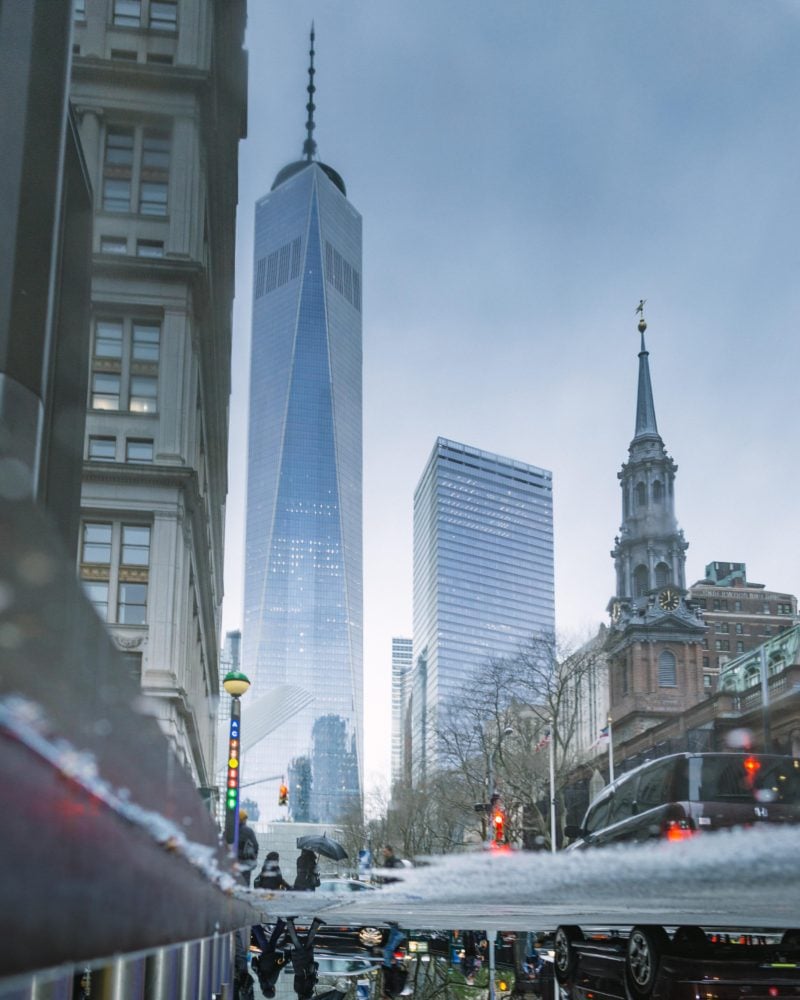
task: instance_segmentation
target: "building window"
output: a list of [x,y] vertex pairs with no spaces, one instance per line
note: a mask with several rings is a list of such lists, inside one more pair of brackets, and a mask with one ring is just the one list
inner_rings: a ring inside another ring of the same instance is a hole
[[709,649],[709,641],[707,637],[704,637],[702,641],[702,648],[705,649]]
[[742,623],[736,623],[735,626],[735,633],[738,635],[744,634],[744,628]]
[[83,524],[82,551],[81,557],[83,563],[98,565],[110,565],[112,544],[112,524],[88,522]]
[[154,444],[152,439],[128,439],[126,442],[126,462],[147,463],[152,463],[154,455]]
[[153,64],[172,65],[174,61],[173,56],[169,54],[155,53],[148,53],[146,59],[147,62]]
[[95,372],[92,376],[91,389],[91,405],[93,409],[110,410],[120,410],[120,379],[119,375],[99,373]]
[[98,318],[95,323],[90,406],[95,409],[116,410],[144,413],[157,413],[158,379],[161,329],[159,321],[119,318]]
[[645,506],[646,504],[647,493],[646,486],[642,481],[636,484],[635,490],[636,502],[637,506]]
[[88,458],[93,461],[101,461],[112,462],[116,460],[116,439],[113,437],[97,436],[89,436]]
[[114,0],[113,5],[113,25],[125,27],[139,27],[141,23],[141,14],[142,0]]
[[778,603],[777,608],[777,613],[780,615],[792,615],[792,608],[791,604]]
[[634,569],[634,596],[637,597],[645,596],[649,588],[649,576],[647,566],[641,564]]
[[84,522],[82,530],[81,559],[81,579],[87,593],[101,616],[105,620],[131,625],[146,625],[146,618],[151,530],[148,525],[95,522]]
[[695,602],[699,608],[704,609],[708,608],[707,607],[707,600],[705,599],[697,599]]
[[652,490],[653,501],[660,504],[663,500],[664,492],[663,485],[658,479],[653,483]]
[[177,0],[150,0],[149,21],[150,28],[159,30],[175,32],[177,29]]
[[717,622],[715,626],[715,629],[718,634],[728,634],[730,629],[729,623],[725,622],[721,623]]
[[101,236],[100,247],[100,252],[102,253],[123,255],[127,253],[127,241],[125,237],[107,236]]
[[622,694],[627,695],[629,688],[629,680],[628,663],[624,661],[621,666],[621,680]]
[[736,600],[735,602],[734,600],[734,611],[741,612],[742,608],[742,603],[740,600]]
[[167,131],[153,129],[145,129],[143,135],[139,208],[139,214],[165,216],[167,212],[168,178],[170,158],[171,137]]
[[111,49],[110,55],[112,59],[117,60],[133,62],[137,62],[137,55],[136,51],[131,50]]
[[677,687],[677,668],[675,655],[670,650],[664,650],[659,654],[658,667],[659,687]]
[[661,587],[665,586],[670,582],[671,576],[670,569],[667,563],[662,562],[657,565],[655,571],[656,587]]
[[710,659],[707,655],[702,658],[703,668],[705,669],[709,669],[710,665]]
[[123,127],[111,125],[106,132],[103,178],[103,210],[114,213],[131,213],[134,203],[139,214],[164,217],[167,213],[169,168],[171,149],[171,133],[165,129],[146,127]]
[[149,240],[137,240],[136,251],[138,257],[155,258],[162,258],[164,255],[164,245],[163,241]]
[[703,682],[704,690],[708,691],[712,688],[713,684],[713,676],[708,673],[704,673],[703,678]]
[[102,581],[91,581],[83,580],[83,586],[86,593],[97,613],[104,622],[108,622],[108,601],[109,587],[108,582]]
[[117,622],[121,624],[134,625],[146,625],[146,612],[147,584],[120,582],[119,586]]
[[73,15],[76,20],[85,21],[86,19],[86,0],[73,0]]
[[736,645],[736,649],[737,653],[743,653],[744,651],[744,642],[741,640],[737,640]]
[[103,180],[103,210],[110,212],[131,212],[131,191],[134,150],[134,129],[109,128],[106,133],[106,138]]
[[730,647],[729,640],[716,640],[715,647],[717,651],[729,651]]

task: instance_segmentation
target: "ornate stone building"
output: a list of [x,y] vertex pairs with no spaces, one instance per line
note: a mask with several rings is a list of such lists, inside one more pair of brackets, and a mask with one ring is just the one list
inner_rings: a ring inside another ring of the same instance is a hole
[[71,94],[94,196],[88,405],[81,502],[80,575],[90,597],[178,755],[200,787],[213,786],[225,505],[238,146],[246,125],[245,1],[239,0],[75,0]]
[[612,552],[616,571],[616,592],[608,606],[611,622],[605,647],[609,657],[609,699],[615,737],[620,743],[684,711],[703,697],[703,642],[707,629],[688,597],[685,581],[685,553],[688,546],[675,517],[675,478],[678,467],[667,452],[658,431],[645,337],[646,324],[643,315],[638,325],[641,336],[635,433],[629,448],[629,457],[618,475],[622,493],[622,524]]

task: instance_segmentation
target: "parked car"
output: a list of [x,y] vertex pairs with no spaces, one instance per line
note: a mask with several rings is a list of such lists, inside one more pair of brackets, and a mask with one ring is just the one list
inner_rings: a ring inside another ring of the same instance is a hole
[[579,927],[560,926],[555,933],[555,974],[563,992],[575,1000],[648,1000],[651,996],[666,1000],[742,1000],[743,995],[752,1000],[775,997],[797,996],[800,991],[800,931],[791,929],[775,940],[747,934],[708,934],[698,926],[678,927],[670,937],[663,927],[638,925],[625,934],[618,932],[585,936]]
[[681,839],[722,828],[767,823],[800,823],[800,759],[786,756],[742,753],[681,753],[650,761],[623,775],[603,790],[591,804],[581,826],[567,825],[564,833],[575,841],[566,849],[574,850],[626,841],[644,841],[652,838]]

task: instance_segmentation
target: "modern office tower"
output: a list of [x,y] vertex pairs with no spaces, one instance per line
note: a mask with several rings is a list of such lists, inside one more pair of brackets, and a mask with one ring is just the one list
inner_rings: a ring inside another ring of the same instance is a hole
[[245,1],[241,0],[80,0],[74,4],[72,97],[94,195],[91,340],[79,566],[85,587],[180,757],[200,787],[213,787],[223,555],[223,524],[227,482],[227,441],[238,151],[246,120]]
[[360,802],[363,729],[362,630],[362,402],[361,217],[347,199],[344,182],[335,170],[313,158],[313,32],[305,157],[281,169],[268,195],[256,204],[243,637],[243,669],[254,684],[248,697],[259,697],[290,686],[313,696],[311,701],[244,755],[250,796],[259,800],[262,820],[278,816],[278,786],[284,777],[289,789],[288,818],[298,822],[334,822],[350,805]]
[[407,758],[407,753],[405,748],[407,728],[406,707],[408,703],[410,690],[411,670],[413,659],[411,638],[392,637],[392,735],[391,758],[391,779],[393,784],[407,776],[404,764]]
[[685,552],[688,547],[675,515],[675,479],[677,468],[658,432],[645,336],[646,325],[643,314],[637,326],[641,336],[635,428],[627,461],[618,475],[622,496],[622,523],[612,552],[616,573],[616,590],[608,605],[611,620],[605,647],[609,657],[610,713],[613,719],[615,752],[625,753],[624,742],[696,704],[703,696],[702,644],[707,630],[690,599],[685,583]]
[[548,471],[439,437],[414,494],[413,645],[414,659],[410,711],[413,780],[422,780],[436,761],[435,745],[437,721],[443,707],[480,679],[480,668],[490,657],[513,656],[531,636],[554,633],[554,592],[552,474]]

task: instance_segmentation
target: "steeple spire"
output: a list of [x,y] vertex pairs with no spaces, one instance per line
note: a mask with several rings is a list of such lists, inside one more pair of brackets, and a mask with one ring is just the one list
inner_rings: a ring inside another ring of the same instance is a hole
[[639,364],[638,387],[635,434],[634,439],[644,436],[658,435],[652,387],[650,376],[648,359],[649,355],[645,343],[645,333],[647,326],[644,316],[644,305],[646,300],[640,300],[636,313],[640,315],[638,327],[641,337],[641,345],[639,355]]
[[309,54],[310,60],[308,73],[309,81],[307,88],[308,100],[306,107],[308,114],[306,125],[307,136],[303,145],[303,152],[306,162],[310,163],[316,153],[317,145],[313,137],[313,132],[315,127],[314,118],[315,106],[313,96],[315,92],[314,77],[315,73],[314,64],[314,45],[315,35],[313,20],[310,32],[310,47]]

